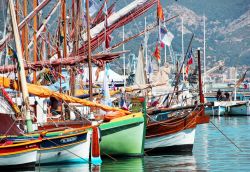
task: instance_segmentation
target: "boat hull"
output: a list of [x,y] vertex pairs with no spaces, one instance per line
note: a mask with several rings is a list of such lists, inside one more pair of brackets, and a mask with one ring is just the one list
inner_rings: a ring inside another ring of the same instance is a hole
[[0,168],[14,168],[27,167],[31,167],[35,165],[38,148],[41,141],[40,140],[36,140],[34,141],[28,141],[21,143],[17,144],[13,144],[5,145],[0,146]]
[[168,153],[174,154],[177,153],[177,154],[182,153],[188,152],[188,153],[192,152],[195,136],[195,128],[191,128],[193,129],[188,129],[180,131],[176,133],[162,136],[158,137],[150,138],[146,139],[145,144],[145,153],[148,154]]
[[226,111],[226,107],[219,106],[215,106],[213,107],[209,107],[205,108],[205,113],[206,115],[215,116],[224,116]]
[[101,124],[100,126],[102,139],[101,142],[101,153],[102,155],[123,156],[142,156],[144,153],[144,119],[141,113],[139,113],[141,114],[134,117],[133,117],[129,115],[124,118],[123,116],[122,119],[117,119],[108,123]]
[[37,151],[30,151],[32,152],[21,153],[13,155],[5,156],[0,156],[0,167],[4,166],[6,168],[18,168],[31,167],[33,166],[34,168],[36,161]]
[[74,162],[85,163],[89,163],[90,141],[90,137],[89,132],[81,132],[83,133],[74,134],[66,136],[55,137],[43,139],[40,150],[38,151],[37,158],[37,164],[44,164],[65,163],[70,163]]
[[249,116],[250,114],[250,107],[249,102],[248,102],[244,104],[234,105],[229,107],[228,114],[226,115],[235,116]]
[[[46,134],[42,139],[37,153],[36,162],[38,164],[47,164],[66,163],[70,163],[74,162],[81,163],[89,163],[90,147],[90,132],[86,130],[81,130],[76,132],[64,133],[63,131],[51,132]],[[8,138],[8,140],[11,140],[15,142],[24,142],[27,140],[34,139],[39,137],[39,134],[29,134],[31,135],[21,136],[16,136],[18,137],[13,136]]]
[[200,119],[198,118],[201,112],[202,111],[186,111],[179,115],[171,117],[168,119],[161,121],[150,121],[147,125],[146,133],[145,148],[145,154],[156,154],[158,153],[163,154],[167,154],[192,153],[193,146],[195,137],[195,130],[198,123],[204,123],[205,118],[202,116],[200,116]]

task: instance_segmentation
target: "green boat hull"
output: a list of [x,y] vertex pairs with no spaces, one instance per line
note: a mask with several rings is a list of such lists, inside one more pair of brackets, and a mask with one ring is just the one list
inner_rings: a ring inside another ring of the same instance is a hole
[[101,139],[101,154],[109,156],[109,155],[116,156],[142,156],[144,153],[144,119],[142,115],[141,117],[137,117],[128,119],[106,123],[104,123],[100,125],[102,141]]

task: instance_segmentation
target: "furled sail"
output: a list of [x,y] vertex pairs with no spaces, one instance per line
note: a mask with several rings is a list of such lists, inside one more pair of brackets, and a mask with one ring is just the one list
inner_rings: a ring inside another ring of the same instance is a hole
[[[81,63],[87,63],[87,59],[88,60],[86,56],[77,56],[73,57],[63,58],[52,60],[54,61],[48,60],[40,61],[29,63],[24,63],[24,66],[27,71],[27,69],[36,70],[42,69],[45,67],[54,67],[67,65],[72,66]],[[98,54],[92,55],[92,62],[98,66],[103,66],[104,64],[109,62],[119,57],[120,57],[120,55],[127,52],[128,51],[120,51],[118,52],[111,53],[105,54]],[[14,65],[10,65],[6,66],[0,66],[0,73],[5,73],[13,71],[16,71],[16,66]]]
[[[94,107],[99,108],[105,111],[118,111],[126,114],[130,114],[130,112],[118,108],[107,106],[97,103],[93,102],[83,99],[81,99],[67,95],[58,92],[54,92],[42,86],[40,86],[32,84],[27,84],[28,90],[29,93],[36,96],[41,97],[54,97],[58,99],[61,99],[69,103],[78,103],[83,105],[84,106]],[[11,88],[16,90],[20,90],[17,81],[11,80],[7,78],[3,77],[0,77],[0,85],[1,85],[5,88]]]
[[137,65],[136,72],[135,71],[135,76],[134,85],[145,85],[147,83],[146,79],[147,81],[145,69],[144,54],[144,49],[142,45],[141,46],[139,50]]

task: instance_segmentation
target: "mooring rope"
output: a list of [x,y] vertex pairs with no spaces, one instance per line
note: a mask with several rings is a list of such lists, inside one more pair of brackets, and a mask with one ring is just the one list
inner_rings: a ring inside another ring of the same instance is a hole
[[237,146],[231,139],[218,128],[211,120],[210,122],[222,135],[229,141],[237,148],[242,152],[244,152],[240,149],[241,148]]
[[[69,150],[58,144],[53,141],[48,139],[49,138],[43,138],[48,141],[49,141],[57,146],[58,146],[63,149],[72,154],[73,155],[74,155],[79,158],[85,161],[86,162],[87,162],[93,165],[97,165],[95,164],[94,164],[90,161],[80,156]],[[39,161],[40,163],[40,160]]]

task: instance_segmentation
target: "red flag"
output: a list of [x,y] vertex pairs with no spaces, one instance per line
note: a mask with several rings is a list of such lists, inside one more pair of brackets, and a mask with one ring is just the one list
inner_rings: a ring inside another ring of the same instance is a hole
[[188,58],[187,65],[189,65],[193,64],[193,56],[192,47],[188,55]]
[[189,65],[193,64],[193,60],[192,55],[189,59],[187,64]]
[[191,66],[187,64],[186,69],[185,81],[186,79],[187,81],[189,70],[189,66]]
[[160,50],[158,45],[158,41],[156,44],[156,48],[154,53],[153,56],[157,58],[156,59],[159,63],[160,61],[160,57],[161,59],[160,54]]
[[160,2],[160,0],[158,0],[157,7],[157,16],[159,20],[164,21],[164,15],[162,6]]

